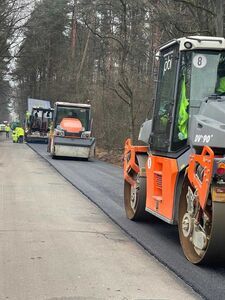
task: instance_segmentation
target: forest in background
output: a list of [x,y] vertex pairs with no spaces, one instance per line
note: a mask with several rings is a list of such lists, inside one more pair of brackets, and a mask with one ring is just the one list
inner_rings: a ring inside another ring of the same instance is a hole
[[122,148],[125,139],[129,136],[136,139],[142,122],[151,117],[155,92],[154,71],[154,53],[161,44],[174,38],[191,35],[203,35],[224,36],[224,29],[225,25],[224,12],[225,5],[223,0],[74,0],[41,0],[37,1],[7,0],[2,0],[0,6],[0,120],[7,119],[10,110],[16,112],[20,119],[24,118],[28,97],[51,100],[52,104],[57,100],[64,101],[85,103],[89,100],[93,106],[94,133],[100,146],[108,149]]

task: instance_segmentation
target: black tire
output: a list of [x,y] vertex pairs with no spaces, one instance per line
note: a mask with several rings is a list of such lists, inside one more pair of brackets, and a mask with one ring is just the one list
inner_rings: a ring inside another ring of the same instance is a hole
[[[133,187],[126,181],[124,181],[124,203],[126,214],[128,219],[135,221],[143,220],[146,217],[147,213],[145,210],[146,206],[146,177],[142,176],[139,175],[141,174],[133,174],[132,178],[136,183],[137,184]],[[140,168],[144,168],[146,164],[147,159],[147,155],[143,154],[137,156],[137,164],[138,164]]]
[[[124,204],[127,218],[134,221],[139,221],[144,219],[146,215],[145,207],[146,205],[146,178],[139,178],[138,181],[138,188],[132,188],[130,184],[126,181],[124,181]],[[135,196],[135,201],[134,199]]]
[[50,148],[51,141],[52,140],[48,139],[47,144],[47,151],[49,154],[51,149]]
[[192,243],[189,238],[186,238],[183,233],[182,226],[183,217],[187,211],[187,203],[186,196],[188,191],[188,187],[190,184],[190,183],[187,176],[184,181],[180,198],[178,216],[178,226],[180,242],[183,252],[187,259],[194,264],[198,264],[201,260],[201,258],[196,252]]
[[[198,253],[197,253],[195,248],[189,237],[185,237],[182,229],[183,223],[183,218],[187,211],[187,202],[186,197],[188,190],[188,186],[191,187],[191,185],[187,177],[186,177],[184,182],[180,199],[179,208],[179,214],[178,225],[180,242],[183,250],[184,254],[189,261],[194,264],[205,264],[209,265],[218,263],[220,264],[225,262],[225,254],[224,250],[225,244],[225,237],[222,229],[225,225],[225,217],[224,219],[225,211],[225,203],[216,202],[212,201],[211,210],[211,221],[208,227],[208,231],[207,236],[208,241],[207,245],[205,249]],[[209,199],[208,203],[211,203],[211,198],[209,194]]]
[[50,139],[49,142],[49,152],[52,159],[55,159],[57,157],[54,155],[54,151],[53,140]]

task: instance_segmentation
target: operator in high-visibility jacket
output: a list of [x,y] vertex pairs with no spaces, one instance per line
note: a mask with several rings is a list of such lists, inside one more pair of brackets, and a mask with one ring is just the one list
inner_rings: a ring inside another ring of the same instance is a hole
[[178,136],[179,140],[183,140],[187,139],[188,135],[188,125],[189,115],[187,111],[187,109],[189,105],[189,101],[186,96],[186,89],[185,76],[183,76],[181,87],[180,105],[179,109],[178,126],[179,131]]
[[220,78],[218,84],[217,89],[216,87],[216,92],[220,94],[221,94],[225,93],[225,76],[224,76]]

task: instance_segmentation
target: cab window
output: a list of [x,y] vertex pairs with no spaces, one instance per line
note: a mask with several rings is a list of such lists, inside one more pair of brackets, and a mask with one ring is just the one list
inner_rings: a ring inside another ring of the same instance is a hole
[[188,52],[183,52],[181,55],[180,62],[179,75],[178,80],[177,99],[176,103],[177,103],[175,112],[174,125],[173,134],[172,147],[171,147],[173,151],[179,150],[187,145],[188,131],[189,116],[190,96],[190,89],[191,67],[191,59],[192,53]]
[[160,61],[159,78],[157,90],[157,98],[155,107],[154,111],[153,124],[153,130],[151,140],[151,148],[154,150],[165,151],[169,151],[169,143],[171,128],[171,118],[173,109],[174,101],[174,96],[176,79],[178,58],[178,45],[176,44],[162,51],[161,54]]

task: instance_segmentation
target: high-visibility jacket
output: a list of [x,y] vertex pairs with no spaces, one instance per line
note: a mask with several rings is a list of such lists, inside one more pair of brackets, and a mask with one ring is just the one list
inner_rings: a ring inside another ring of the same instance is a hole
[[22,136],[24,136],[24,129],[21,127],[16,127],[15,131],[17,136],[17,137]]
[[178,127],[179,131],[178,138],[181,140],[187,139],[188,135],[188,125],[189,115],[187,111],[187,109],[189,105],[189,101],[186,96],[186,89],[185,76],[184,76],[182,81],[181,90],[180,106],[179,110],[178,123]]
[[223,93],[225,93],[225,77],[221,77],[219,80],[219,85],[216,89],[216,92]]
[[12,138],[13,142],[17,142],[17,135],[15,130],[13,130],[12,134]]
[[10,132],[10,127],[7,125],[5,128],[5,130],[6,132]]

